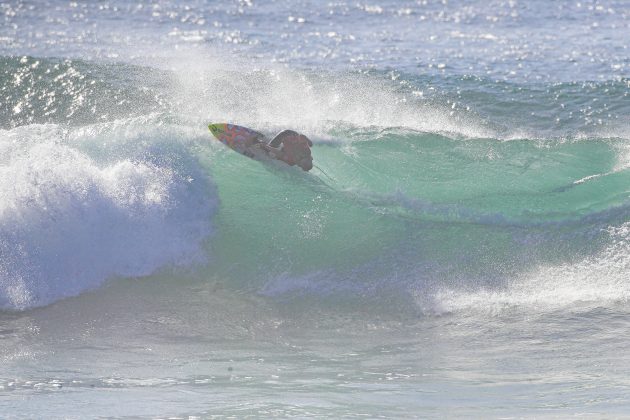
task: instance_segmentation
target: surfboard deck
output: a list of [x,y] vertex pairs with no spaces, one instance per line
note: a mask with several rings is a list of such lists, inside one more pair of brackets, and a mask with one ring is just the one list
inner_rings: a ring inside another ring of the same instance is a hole
[[209,130],[217,140],[239,153],[252,158],[259,157],[255,152],[259,147],[251,147],[257,142],[267,142],[268,140],[266,136],[259,132],[239,125],[224,123],[214,123],[208,125]]

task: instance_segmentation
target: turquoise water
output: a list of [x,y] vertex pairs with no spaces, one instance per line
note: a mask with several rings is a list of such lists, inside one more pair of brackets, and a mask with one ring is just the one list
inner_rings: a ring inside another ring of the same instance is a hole
[[[260,3],[248,2],[65,3],[52,1],[45,7],[19,1],[2,5],[4,24],[0,30],[0,333],[0,411],[10,418],[159,417],[386,417],[623,416],[628,410],[627,340],[630,257],[630,161],[627,32],[630,12],[624,2],[494,2]],[[285,128],[297,129],[312,138],[315,168],[307,173],[275,163],[253,161],[222,146],[206,131],[208,122],[231,121],[272,135]]]

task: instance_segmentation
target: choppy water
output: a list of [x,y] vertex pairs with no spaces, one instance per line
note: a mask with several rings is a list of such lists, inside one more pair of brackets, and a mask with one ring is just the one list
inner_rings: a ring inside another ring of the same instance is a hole
[[[247,2],[47,2],[18,2],[0,4],[0,411],[10,418],[277,416],[376,417],[618,416],[630,410],[627,343],[630,260],[630,154],[629,5],[622,1],[542,2]],[[212,140],[206,124],[227,120],[272,134],[288,127],[305,132],[314,142],[315,169],[309,173],[248,159]]]

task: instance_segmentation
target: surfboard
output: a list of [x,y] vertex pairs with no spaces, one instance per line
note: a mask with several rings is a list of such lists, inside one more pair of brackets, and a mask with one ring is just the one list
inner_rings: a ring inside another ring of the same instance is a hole
[[[258,160],[278,160],[290,166],[299,165],[303,170],[308,171],[313,167],[310,149],[312,142],[304,136],[297,133],[291,130],[285,130],[278,134],[271,143],[265,135],[257,131],[239,125],[224,123],[212,123],[207,126],[214,137],[228,147],[237,152],[248,157]],[[280,144],[276,145],[272,143],[278,139]],[[308,148],[308,152],[306,155],[304,147]],[[278,150],[283,150],[280,156]],[[301,163],[299,164],[297,156]]]
[[209,130],[217,140],[239,153],[249,157],[256,157],[254,151],[259,149],[251,146],[258,140],[266,143],[268,140],[263,134],[249,128],[233,124],[223,123],[214,123],[208,125]]

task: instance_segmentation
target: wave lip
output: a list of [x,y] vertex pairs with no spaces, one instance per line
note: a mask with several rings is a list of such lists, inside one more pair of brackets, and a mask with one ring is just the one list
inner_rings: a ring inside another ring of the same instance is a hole
[[[21,310],[48,304],[65,297],[73,296],[97,286],[110,277],[145,276],[169,264],[181,265],[203,260],[204,255],[199,246],[211,232],[210,217],[216,206],[216,197],[200,194],[196,183],[172,166],[130,158],[120,158],[103,166],[80,150],[64,144],[63,140],[52,134],[52,138],[41,138],[32,142],[17,143],[9,160],[0,167],[0,196],[4,197],[0,204],[0,309]],[[58,132],[27,126],[16,130],[31,136]],[[9,132],[0,141],[12,141]]]

